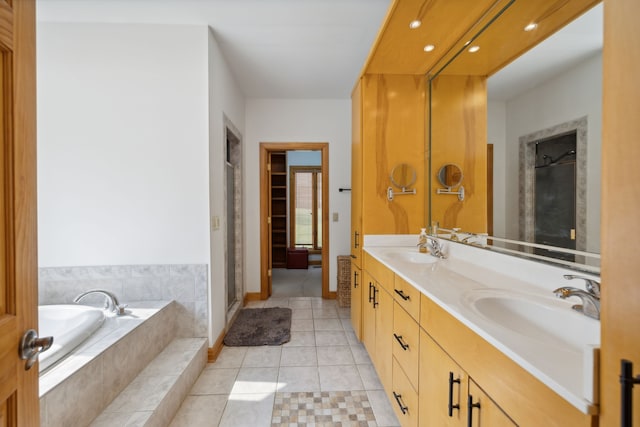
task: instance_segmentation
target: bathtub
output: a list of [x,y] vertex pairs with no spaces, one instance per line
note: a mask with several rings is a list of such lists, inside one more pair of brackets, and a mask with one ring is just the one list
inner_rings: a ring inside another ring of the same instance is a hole
[[64,357],[93,334],[104,323],[105,315],[103,310],[89,306],[79,305],[62,304],[58,305],[43,305],[38,307],[39,320],[38,325],[40,337],[54,336],[54,340],[50,349],[39,355],[39,366],[40,372],[45,370]]

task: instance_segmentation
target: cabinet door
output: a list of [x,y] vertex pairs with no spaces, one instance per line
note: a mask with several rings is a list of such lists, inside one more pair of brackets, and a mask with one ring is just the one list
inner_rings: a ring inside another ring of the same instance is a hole
[[[466,421],[466,412],[467,378],[466,374],[436,343],[428,334],[420,330],[420,359],[419,382],[419,409],[420,425],[427,426],[464,426]],[[494,426],[491,424],[483,424],[483,426]]]
[[351,311],[350,309],[351,322],[354,332],[358,340],[362,340],[362,333],[361,329],[362,321],[362,305],[363,303],[362,298],[363,280],[361,271],[353,261],[351,264]]
[[352,136],[351,203],[351,254],[357,266],[362,267],[362,243],[363,239],[362,230],[362,206],[363,202],[362,169],[362,95],[361,84],[359,81],[352,94]]
[[469,379],[467,404],[468,416],[472,419],[468,426],[480,427],[484,426],[499,427],[512,427],[517,425],[485,394],[473,380]]
[[377,287],[375,297],[376,336],[375,341],[375,354],[374,358],[376,369],[382,384],[386,390],[390,390],[392,386],[392,360],[393,320],[393,296],[377,283]]
[[375,310],[373,304],[373,296],[376,290],[375,286],[375,282],[370,274],[365,270],[363,270],[362,295],[362,323],[361,327],[362,333],[362,341],[367,351],[372,359],[373,360],[375,352],[376,324]]

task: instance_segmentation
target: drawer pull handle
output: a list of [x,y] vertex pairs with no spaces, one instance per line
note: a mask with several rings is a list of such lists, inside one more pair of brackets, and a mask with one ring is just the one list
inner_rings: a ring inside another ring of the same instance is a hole
[[357,288],[358,286],[358,272],[356,272],[358,271],[354,272],[354,288]]
[[479,408],[480,410],[481,406],[480,402],[473,403],[473,397],[470,393],[468,396],[467,408],[468,410],[468,427],[472,427],[473,421],[472,413],[474,408]]
[[374,297],[372,291],[374,288],[373,284],[370,281],[369,283],[369,290],[368,301],[371,302],[372,302]]
[[394,397],[399,406],[402,413],[403,414],[407,414],[408,410],[408,407],[404,405],[401,399],[402,399],[402,396],[394,391],[393,394]]
[[398,335],[394,333],[393,335],[398,342],[402,348],[405,351],[409,349],[409,345],[403,342],[402,336],[398,336]]
[[374,285],[373,301],[373,305],[374,309],[379,304],[378,300],[376,296],[379,291]]
[[395,293],[396,293],[405,301],[410,300],[410,296],[403,294],[405,293],[401,290],[394,289]]
[[461,382],[460,378],[454,379],[454,374],[450,370],[449,375],[449,383],[448,406],[448,413],[449,417],[453,417],[453,410],[455,409],[460,410],[460,406],[459,403],[454,405],[453,402],[453,384],[460,384]]

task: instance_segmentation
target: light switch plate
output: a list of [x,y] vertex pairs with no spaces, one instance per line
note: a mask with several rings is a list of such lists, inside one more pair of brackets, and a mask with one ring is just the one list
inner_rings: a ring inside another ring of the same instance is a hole
[[332,216],[333,220],[333,222],[338,222],[339,216],[338,212],[333,212]]

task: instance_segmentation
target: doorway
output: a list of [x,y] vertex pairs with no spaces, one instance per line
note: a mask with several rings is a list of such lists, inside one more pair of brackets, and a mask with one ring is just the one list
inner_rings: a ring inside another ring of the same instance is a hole
[[[305,278],[316,276],[319,269],[321,280],[321,294],[323,298],[330,298],[328,274],[329,262],[329,242],[328,221],[329,217],[328,194],[328,143],[260,143],[260,192],[261,196],[260,211],[261,237],[261,299],[267,299],[273,294],[274,272],[276,278],[296,276]],[[319,164],[307,165],[281,163],[282,156],[314,152],[319,158]],[[295,178],[307,184],[300,188],[300,194],[306,201],[292,196],[292,182]],[[285,219],[282,214],[282,202],[290,208],[285,210]],[[296,221],[296,217],[302,218],[306,215],[305,221]],[[279,184],[285,182],[285,189]],[[285,202],[279,196],[285,196]]]

